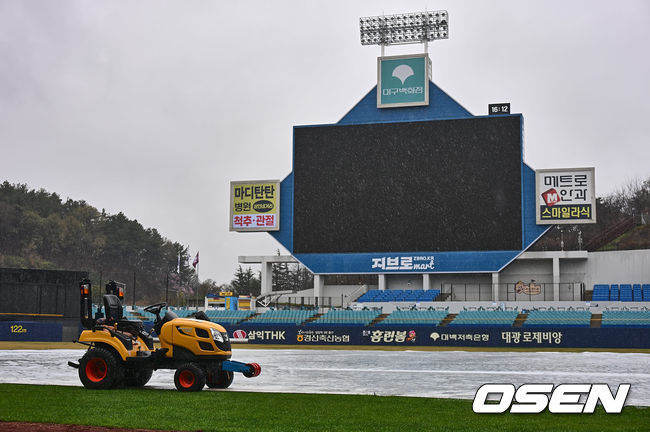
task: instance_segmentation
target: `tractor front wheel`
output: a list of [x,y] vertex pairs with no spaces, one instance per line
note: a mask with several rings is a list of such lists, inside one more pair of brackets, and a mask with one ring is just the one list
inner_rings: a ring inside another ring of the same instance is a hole
[[79,365],[79,376],[82,383],[87,389],[109,389],[118,387],[122,384],[124,377],[124,369],[121,363],[111,351],[105,348],[97,347],[87,351],[81,359]]
[[193,392],[201,391],[206,383],[206,375],[200,367],[192,363],[186,363],[178,368],[175,373],[174,380],[176,388],[180,391]]

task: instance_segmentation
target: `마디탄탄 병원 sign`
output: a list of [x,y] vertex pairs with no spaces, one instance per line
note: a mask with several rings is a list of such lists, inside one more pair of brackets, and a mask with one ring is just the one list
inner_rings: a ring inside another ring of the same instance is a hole
[[249,181],[231,182],[231,194],[230,203],[231,207],[230,216],[230,231],[275,231],[279,230],[280,180],[264,180],[262,181]]

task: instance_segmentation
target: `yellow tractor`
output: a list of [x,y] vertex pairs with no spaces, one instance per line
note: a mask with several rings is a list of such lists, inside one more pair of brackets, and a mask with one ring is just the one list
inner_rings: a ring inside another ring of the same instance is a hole
[[178,391],[201,391],[205,385],[211,388],[227,388],[232,383],[235,371],[249,377],[259,376],[261,369],[257,363],[243,363],[230,360],[232,354],[230,342],[226,331],[221,325],[211,322],[203,312],[197,312],[193,318],[180,318],[170,309],[161,318],[161,311],[168,304],[158,303],[143,308],[156,316],[152,330],[159,336],[160,348],[154,349],[154,337],[145,331],[142,321],[124,320],[122,307],[123,289],[118,283],[111,281],[106,285],[107,293],[103,298],[105,317],[93,318],[92,313],[92,290],[90,281],[85,279],[80,282],[81,306],[81,321],[84,328],[77,342],[89,347],[78,363],[68,362],[70,366],[77,368],[81,382],[87,389],[108,389],[122,387],[140,387],[146,384],[156,369],[175,369],[174,383]]

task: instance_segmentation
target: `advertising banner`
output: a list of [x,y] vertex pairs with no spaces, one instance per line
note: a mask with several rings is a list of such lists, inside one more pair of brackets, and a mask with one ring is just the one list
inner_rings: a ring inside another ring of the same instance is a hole
[[431,61],[427,54],[384,57],[378,57],[378,64],[377,107],[382,108],[429,105],[429,84],[431,69]]
[[38,322],[26,321],[4,321],[0,323],[0,341],[45,341],[60,342],[62,339],[63,326],[61,322],[53,321],[42,321]]
[[443,327],[420,325],[376,325],[371,327],[361,326],[336,326],[322,325],[288,326],[242,324],[228,327],[229,335],[234,343],[292,345],[352,345],[375,346],[385,345],[406,347],[413,346],[442,347],[491,347],[526,348],[650,348],[650,328],[599,328],[557,327],[467,326],[447,326]]
[[230,231],[275,231],[279,230],[280,217],[280,180],[267,180],[265,181],[249,181],[231,182],[230,215]]
[[420,253],[397,253],[387,254],[375,253],[353,254],[293,254],[298,260],[313,271],[320,274],[355,273],[441,273],[464,272],[497,272],[518,255],[520,251],[487,251],[485,252],[442,252]]
[[568,168],[566,169],[552,169],[536,170],[536,223],[549,225],[560,224],[596,223],[595,187],[595,168]]

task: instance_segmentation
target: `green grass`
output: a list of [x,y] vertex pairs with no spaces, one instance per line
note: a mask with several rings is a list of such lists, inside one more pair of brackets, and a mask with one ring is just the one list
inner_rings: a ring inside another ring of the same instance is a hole
[[625,407],[621,415],[607,414],[600,408],[592,415],[554,415],[546,412],[540,415],[477,415],[472,412],[470,400],[464,400],[346,395],[251,393],[228,391],[204,391],[197,393],[181,393],[173,390],[129,389],[102,391],[92,391],[77,387],[0,384],[0,421],[17,421],[190,431],[377,431],[482,431],[491,430],[520,432],[531,431],[650,431],[650,408]]

